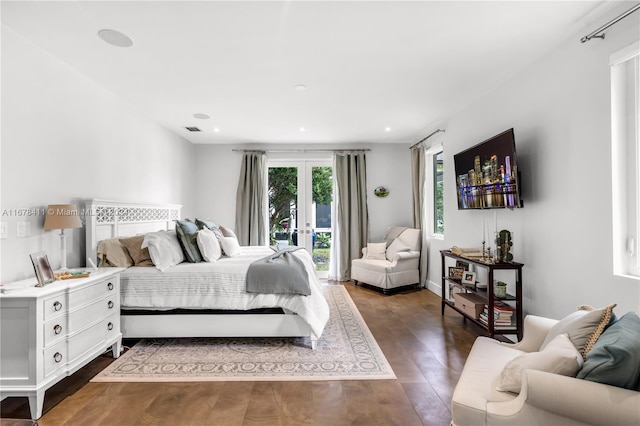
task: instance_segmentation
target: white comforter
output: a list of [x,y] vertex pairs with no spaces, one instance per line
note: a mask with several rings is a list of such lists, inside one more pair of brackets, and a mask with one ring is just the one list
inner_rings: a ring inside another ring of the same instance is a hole
[[184,263],[171,267],[163,272],[151,267],[132,267],[121,273],[121,306],[125,309],[150,309],[163,310],[180,308],[193,309],[211,309],[244,310],[275,307],[286,309],[297,314],[309,324],[316,338],[320,336],[329,318],[329,308],[323,294],[321,285],[314,271],[314,267],[310,254],[305,250],[299,250],[293,253],[303,260],[308,273],[312,294],[308,296],[267,294],[250,294],[245,291],[245,277],[250,263],[273,253],[269,247],[253,246],[242,247],[242,255],[232,258],[224,257],[214,263]]

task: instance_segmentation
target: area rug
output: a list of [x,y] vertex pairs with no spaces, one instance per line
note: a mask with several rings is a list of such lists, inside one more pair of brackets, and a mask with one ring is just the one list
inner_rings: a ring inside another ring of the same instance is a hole
[[330,318],[319,341],[316,351],[311,349],[309,338],[202,338],[146,339],[139,342],[92,379],[93,382],[167,382],[190,381],[281,381],[304,380],[352,380],[394,379],[395,375],[348,293],[342,285],[328,285],[322,287],[330,309]]

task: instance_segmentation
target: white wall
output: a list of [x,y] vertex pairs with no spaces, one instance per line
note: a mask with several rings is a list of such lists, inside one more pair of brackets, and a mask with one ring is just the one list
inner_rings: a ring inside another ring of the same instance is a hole
[[[184,204],[183,214],[190,214],[194,204],[194,147],[184,139],[152,122],[128,104],[59,60],[31,44],[4,26],[2,30],[2,74],[1,185],[0,210],[3,214],[0,220],[8,224],[9,237],[0,241],[1,270],[0,277],[3,283],[34,276],[28,253],[45,250],[54,269],[60,266],[60,242],[57,231],[43,231],[43,216],[16,216],[20,209],[41,209],[50,204],[68,203],[84,198],[97,198],[133,201]],[[68,266],[84,266],[84,229],[68,231]],[[19,221],[31,223],[31,237],[16,238],[16,228]]]
[[611,303],[619,304],[615,312],[640,311],[640,281],[616,277],[612,273],[612,251],[610,74],[608,56],[639,38],[637,14],[607,30],[606,39],[580,44],[579,34],[487,96],[448,120],[445,139],[445,241],[433,243],[430,255],[430,287],[439,286],[441,278],[439,249],[454,246],[480,246],[483,217],[493,224],[493,211],[458,211],[456,201],[453,155],[512,126],[515,130],[518,161],[522,174],[524,208],[513,211],[505,210],[498,211],[499,228],[512,230],[514,237],[514,254],[517,261],[524,263],[524,307],[526,312],[560,318],[582,304],[601,306]]
[[[267,145],[258,146],[216,145],[197,145],[196,150],[196,181],[197,197],[195,215],[199,217],[208,217],[225,226],[235,227],[235,213],[236,193],[239,176],[242,153],[231,151],[235,149],[322,149],[368,148],[372,150],[366,153],[367,159],[367,190],[370,225],[370,240],[381,241],[385,229],[393,224],[411,226],[412,216],[409,144],[362,144],[345,146],[329,145]],[[331,159],[331,153],[297,153],[293,154],[268,153],[268,158],[287,159],[305,158],[312,159]],[[378,198],[373,193],[374,188],[381,185],[387,186],[390,190],[390,195],[385,198]]]

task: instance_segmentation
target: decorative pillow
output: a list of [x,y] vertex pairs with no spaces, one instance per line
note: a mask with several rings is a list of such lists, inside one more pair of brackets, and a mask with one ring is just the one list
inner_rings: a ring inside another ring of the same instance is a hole
[[386,255],[386,243],[368,243],[367,248],[366,259],[382,260],[386,260],[385,253]]
[[612,312],[616,304],[612,304],[604,308],[596,309],[586,305],[579,306],[577,310],[561,320],[551,328],[541,346],[542,351],[550,341],[560,334],[567,333],[576,348],[582,355],[584,360],[589,350],[612,319]]
[[144,235],[140,235],[132,237],[120,239],[120,241],[127,250],[129,255],[133,261],[134,266],[153,266],[153,265],[148,248],[142,248],[142,244],[144,239]]
[[199,229],[207,228],[210,229],[214,228],[218,228],[218,227],[217,223],[211,220],[207,219],[204,220],[196,218],[195,221],[196,224]]
[[127,249],[123,246],[119,238],[111,238],[100,242],[97,249],[98,261],[98,266],[122,267],[127,268],[134,265],[133,260],[129,254]]
[[410,251],[410,248],[403,243],[397,239],[395,239],[386,249],[386,257],[389,261],[393,261],[394,259],[395,254],[401,252],[406,252]]
[[166,231],[162,230],[157,232],[153,232],[145,234],[142,244],[142,248],[148,248],[151,259],[156,268],[163,272],[170,267],[178,264],[184,262],[184,256],[183,251],[179,242],[175,231]]
[[571,341],[566,333],[556,336],[542,351],[528,353],[518,356],[506,364],[501,374],[500,381],[496,389],[499,391],[507,391],[520,394],[522,379],[522,370],[529,369],[543,371],[568,376],[574,377],[580,369],[582,365],[582,357]]
[[209,228],[204,228],[199,230],[197,234],[197,244],[204,261],[207,262],[214,262],[218,260],[222,255],[221,247],[218,240],[214,234]]
[[634,312],[628,312],[604,331],[588,354],[583,367],[578,373],[578,378],[634,390],[640,390],[640,317]]
[[202,258],[196,241],[198,229],[196,224],[187,219],[176,221],[176,232],[184,254],[187,261],[193,263],[201,262]]
[[224,237],[232,237],[237,239],[237,237],[235,233],[230,229],[221,225],[220,224],[219,228],[222,233]]
[[226,256],[231,257],[235,257],[241,254],[241,249],[239,243],[237,239],[232,237],[223,237],[221,241],[221,246],[223,251]]

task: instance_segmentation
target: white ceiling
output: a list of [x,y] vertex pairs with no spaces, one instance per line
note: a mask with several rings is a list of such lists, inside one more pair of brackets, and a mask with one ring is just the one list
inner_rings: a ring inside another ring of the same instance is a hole
[[[77,1],[1,2],[2,23],[140,109],[143,113],[194,143],[307,143],[414,142],[436,128],[444,118],[471,103],[578,32],[603,23],[602,18],[621,2],[579,1],[486,2],[400,1],[247,2],[193,1]],[[97,31],[107,28],[121,31],[135,40],[132,48],[110,46],[97,37]],[[199,134],[187,132],[184,126],[196,126],[203,130]],[[195,112],[209,114],[209,120],[194,119]],[[309,87],[304,93],[293,89],[298,83]]]

